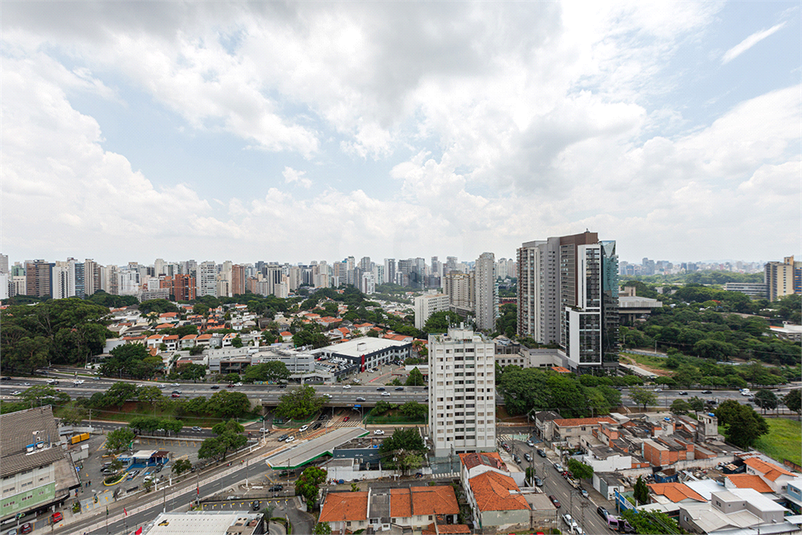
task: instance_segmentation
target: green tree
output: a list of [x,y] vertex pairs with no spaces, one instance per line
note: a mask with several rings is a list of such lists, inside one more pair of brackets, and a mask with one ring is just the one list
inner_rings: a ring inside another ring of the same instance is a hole
[[318,497],[320,486],[327,479],[327,470],[312,466],[305,469],[301,474],[295,484],[295,494],[304,498],[306,502],[308,511],[312,511]]
[[179,476],[183,473],[192,469],[192,463],[187,459],[180,459],[174,462],[171,470],[178,476]]
[[314,530],[314,535],[331,535],[332,530],[329,524],[324,522],[325,523],[316,523]]
[[381,415],[386,413],[394,408],[394,405],[384,400],[379,400],[376,404],[373,410],[374,414]]
[[238,334],[232,341],[232,346],[235,348],[240,348],[244,345],[243,344],[242,340]]
[[79,425],[82,421],[86,419],[88,415],[86,410],[80,407],[76,406],[74,407],[64,408],[61,413],[61,420],[64,424],[71,425]]
[[691,411],[690,404],[684,400],[680,399],[675,399],[672,403],[670,408],[672,413],[682,415],[686,414]]
[[640,505],[649,503],[649,491],[648,487],[641,477],[639,476],[634,486],[633,491],[633,495],[635,499]]
[[790,410],[799,414],[800,416],[802,407],[801,397],[802,389],[794,389],[784,396],[783,402],[786,406]]
[[291,374],[284,363],[280,361],[269,361],[269,362],[257,364],[246,368],[243,378],[243,382],[252,383],[256,381],[269,382],[274,383],[288,379]]
[[594,468],[590,466],[577,460],[572,458],[568,460],[568,468],[575,478],[582,479],[591,479],[593,476]]
[[318,412],[326,401],[321,396],[317,396],[314,388],[309,385],[303,385],[288,392],[281,397],[275,411],[277,415],[283,418],[288,419],[302,420]]
[[170,312],[179,312],[179,310],[175,304],[165,299],[154,299],[150,300],[146,300],[139,304],[139,309],[141,314],[144,315],[148,314],[152,312],[159,314]]
[[130,428],[125,427],[114,430],[108,433],[105,445],[106,449],[116,454],[129,447],[135,437],[134,433]]
[[45,385],[35,385],[24,390],[20,396],[20,399],[29,405],[38,406],[50,404],[55,404],[57,397],[57,393],[53,387]]
[[688,404],[691,410],[697,412],[704,410],[705,406],[705,402],[697,396],[694,396],[688,400]]
[[137,433],[152,434],[161,427],[161,419],[154,416],[141,416],[133,418],[129,423],[128,426]]
[[777,396],[771,390],[762,389],[755,392],[754,399],[755,404],[763,410],[764,415],[767,409],[770,410],[776,409],[779,403]]
[[440,311],[432,314],[426,321],[422,330],[428,334],[441,333],[447,332],[449,325],[454,325],[464,321],[456,312],[448,311]]
[[206,366],[200,364],[196,364],[192,363],[181,366],[178,370],[180,375],[183,380],[192,380],[194,383],[198,380],[205,379],[206,375]]
[[[720,425],[724,420],[725,424],[724,436],[726,440],[743,449],[751,448],[759,437],[769,432],[769,428],[766,420],[749,406],[740,404],[736,401],[732,400],[726,400],[716,411]],[[733,404],[728,404],[729,401],[733,401]]]
[[236,383],[240,381],[240,375],[236,373],[229,373],[223,378],[229,383]]
[[630,397],[637,405],[642,405],[644,410],[650,405],[655,405],[657,401],[657,396],[654,392],[638,387],[630,387]]
[[406,380],[405,385],[408,386],[424,386],[425,382],[423,375],[417,367],[414,367],[410,372]]
[[217,458],[224,459],[227,449],[227,444],[218,437],[212,437],[204,440],[198,451],[198,459]]
[[152,404],[156,402],[163,397],[162,390],[155,386],[141,386],[136,389],[137,400],[142,403]]
[[213,411],[215,415],[221,418],[226,418],[241,417],[250,411],[251,407],[250,401],[244,393],[238,392],[231,392],[227,390],[222,390],[212,395],[207,403],[207,407]]
[[122,382],[116,382],[106,392],[104,396],[105,403],[109,406],[113,406],[122,407],[126,401],[137,399],[137,387],[134,383]]
[[414,401],[410,401],[403,404],[399,409],[400,413],[411,420],[425,420],[428,410],[428,406]]

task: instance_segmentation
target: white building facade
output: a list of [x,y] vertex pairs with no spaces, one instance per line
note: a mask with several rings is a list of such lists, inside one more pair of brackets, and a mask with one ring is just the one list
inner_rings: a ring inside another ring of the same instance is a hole
[[429,414],[430,436],[437,458],[451,454],[495,450],[495,349],[493,341],[468,328],[449,328],[447,334],[429,335]]

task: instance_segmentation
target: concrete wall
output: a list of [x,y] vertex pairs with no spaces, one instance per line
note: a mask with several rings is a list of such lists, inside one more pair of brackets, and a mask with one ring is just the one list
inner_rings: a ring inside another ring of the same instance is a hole
[[484,533],[489,528],[493,528],[498,531],[513,531],[529,529],[530,515],[530,510],[499,511],[488,511],[480,513],[482,520],[481,524]]

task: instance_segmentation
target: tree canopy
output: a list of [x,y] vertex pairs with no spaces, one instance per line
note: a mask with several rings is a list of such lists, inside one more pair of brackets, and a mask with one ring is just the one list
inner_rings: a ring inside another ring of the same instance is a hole
[[257,381],[275,383],[289,378],[290,373],[285,364],[280,361],[269,361],[271,362],[262,363],[250,366],[244,371],[243,382],[250,383]]
[[715,411],[719,424],[724,426],[724,435],[726,440],[743,449],[751,448],[759,437],[769,432],[769,428],[765,419],[748,405],[743,405],[734,400],[724,400]]
[[317,396],[314,388],[309,385],[303,385],[298,388],[293,389],[281,396],[275,412],[279,416],[288,420],[292,419],[297,420],[304,419],[318,412],[323,405],[325,400],[321,396]]

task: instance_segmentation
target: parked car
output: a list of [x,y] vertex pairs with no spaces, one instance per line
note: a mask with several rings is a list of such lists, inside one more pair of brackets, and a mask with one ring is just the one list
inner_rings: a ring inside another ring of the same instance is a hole
[[300,429],[299,427],[299,432],[302,432],[307,430],[308,429],[308,425],[303,425]]
[[553,495],[549,495],[548,497],[549,499],[557,509],[561,508],[561,505],[558,499]]
[[553,465],[555,470],[560,473],[564,472],[564,470],[563,466],[559,463],[556,463]]
[[527,446],[532,447],[534,447],[534,442],[530,439],[528,440],[527,441]]
[[541,487],[543,486],[543,482],[542,479],[536,476],[535,475],[534,482],[537,487]]
[[525,453],[524,456],[525,460],[529,462],[531,462],[533,458],[532,457],[529,453]]
[[63,514],[60,512],[56,512],[51,515],[51,523],[55,523],[59,522],[63,520]]
[[312,428],[314,430],[320,429],[322,426],[322,424],[318,422],[317,424],[316,422]]
[[606,521],[609,514],[609,513],[606,508],[600,506],[598,507],[597,508],[597,513],[600,517]]
[[521,458],[516,454],[512,456],[514,457],[513,458],[516,463],[521,463]]
[[25,522],[27,523],[22,524],[19,529],[19,533],[24,534],[28,534],[32,532],[33,531],[33,527],[32,523],[28,522]]
[[545,450],[541,449],[537,449],[537,453],[540,457],[545,458],[547,457]]

